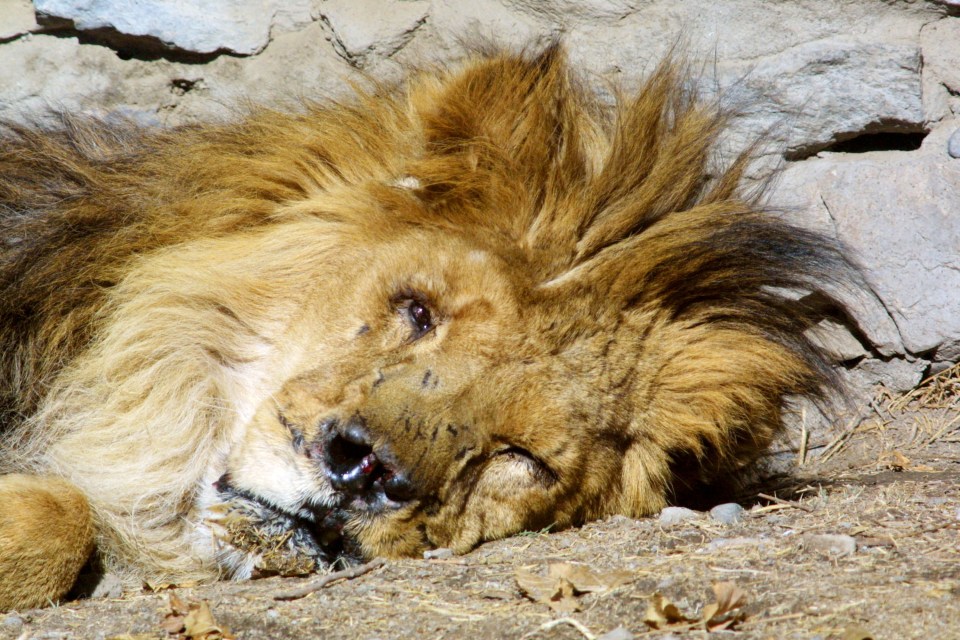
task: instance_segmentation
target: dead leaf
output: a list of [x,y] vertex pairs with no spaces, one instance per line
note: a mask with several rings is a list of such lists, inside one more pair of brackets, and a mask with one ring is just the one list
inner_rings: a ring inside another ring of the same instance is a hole
[[161,628],[170,634],[178,634],[184,629],[184,620],[189,610],[188,605],[184,602],[174,593],[170,593],[168,599],[168,610],[160,624]]
[[935,469],[927,465],[919,464],[915,463],[909,458],[897,450],[893,450],[882,453],[879,458],[880,465],[896,472],[908,471],[927,472],[935,471]]
[[873,640],[873,635],[864,628],[858,625],[854,625],[846,628],[842,637],[842,640]]
[[713,585],[716,602],[705,607],[702,614],[702,619],[705,629],[709,631],[729,629],[746,618],[745,614],[739,609],[746,604],[746,594],[732,582],[720,582]]
[[892,537],[888,536],[855,536],[857,547],[896,547],[896,543]]
[[721,582],[713,585],[716,602],[705,606],[699,620],[686,616],[679,608],[660,593],[654,593],[644,618],[644,623],[653,629],[660,630],[680,626],[687,628],[700,626],[709,632],[732,629],[734,625],[746,619],[746,614],[739,609],[746,604],[746,594],[732,582]]
[[562,614],[569,614],[580,610],[580,605],[576,598],[576,593],[575,589],[571,583],[562,577],[559,581],[557,591],[547,604],[555,611]]
[[627,583],[632,580],[634,576],[632,572],[624,570],[618,570],[603,572],[595,571],[583,565],[570,563],[553,563],[548,568],[548,575],[568,580],[578,593],[586,593],[590,592],[601,593],[612,590]]
[[148,582],[144,583],[144,587],[153,592],[158,592],[181,588],[188,588],[198,586],[201,582],[194,580],[177,583],[158,583]]
[[559,613],[571,613],[579,610],[579,605],[576,600],[574,586],[565,578],[549,575],[544,577],[519,569],[515,573],[518,586],[532,600],[546,604]]
[[168,596],[168,603],[171,613],[181,615],[186,615],[189,611],[189,605],[184,601],[175,593],[170,593]]
[[525,570],[517,569],[515,572],[515,578],[520,589],[527,596],[536,601],[544,601],[549,600],[556,591],[557,581],[554,577],[546,577],[537,575]]
[[161,622],[160,627],[169,634],[178,634],[184,630],[184,615],[167,614]]
[[688,624],[696,621],[685,616],[676,605],[666,598],[663,594],[655,593],[652,597],[643,620],[645,624],[653,629],[663,629],[672,625],[683,624]]
[[548,566],[547,576],[540,576],[527,571],[518,569],[515,573],[518,586],[530,599],[547,604],[554,610],[560,613],[572,613],[580,609],[576,596],[589,592],[600,593],[609,591],[630,581],[633,577],[632,572],[626,571],[597,572],[582,565],[567,563],[553,563]]
[[225,640],[234,638],[227,629],[218,626],[214,619],[208,603],[203,600],[197,607],[192,607],[190,612],[186,617],[184,621],[184,635],[188,638],[196,640]]
[[909,468],[911,464],[911,460],[900,452],[895,450],[882,453],[879,458],[881,465],[894,471],[902,471]]
[[234,636],[224,627],[219,626],[214,619],[208,603],[204,601],[197,603],[186,603],[174,594],[172,592],[169,597],[169,609],[160,625],[168,634],[176,636],[185,640],[234,640]]

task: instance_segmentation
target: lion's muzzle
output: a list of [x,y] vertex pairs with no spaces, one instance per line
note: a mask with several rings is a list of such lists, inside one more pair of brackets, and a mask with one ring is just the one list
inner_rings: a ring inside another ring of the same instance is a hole
[[417,492],[408,475],[399,468],[386,445],[374,448],[372,438],[363,419],[357,415],[346,421],[328,420],[322,426],[324,433],[323,459],[324,469],[331,486],[343,496],[343,506],[376,511],[399,507],[416,498]]

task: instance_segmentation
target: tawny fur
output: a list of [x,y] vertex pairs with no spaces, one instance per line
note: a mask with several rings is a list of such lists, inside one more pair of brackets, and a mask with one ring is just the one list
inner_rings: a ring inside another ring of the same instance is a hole
[[[428,499],[379,519],[359,515],[349,524],[367,554],[405,555],[439,543],[464,550],[484,540],[539,526],[566,526],[615,512],[638,516],[658,510],[687,482],[709,480],[753,461],[781,429],[781,405],[790,394],[820,395],[830,383],[829,365],[802,333],[812,319],[782,292],[842,279],[848,268],[836,248],[814,234],[785,225],[737,190],[746,158],[711,178],[711,150],[726,121],[722,113],[692,96],[679,65],[667,62],[636,93],[605,109],[571,78],[558,47],[535,55],[484,54],[453,68],[418,72],[402,85],[376,87],[342,104],[307,104],[294,114],[259,109],[238,122],[157,131],[69,118],[53,125],[9,128],[0,148],[0,393],[3,435],[0,471],[60,476],[86,497],[96,520],[98,548],[110,567],[141,578],[213,577],[220,572],[208,539],[198,537],[197,493],[225,470],[277,504],[299,504],[330,489],[315,486],[308,460],[290,447],[289,423],[309,432],[324,416],[361,415],[402,464],[409,464]],[[438,327],[421,341],[396,322],[398,301],[422,295],[433,305]],[[438,436],[435,443],[402,433],[403,415]],[[57,598],[69,581],[63,572],[57,586],[36,589],[38,598]],[[3,507],[7,521],[33,517],[37,510]],[[441,375],[444,383],[430,392],[426,373]],[[691,459],[694,478],[676,474]]]
[[0,478],[0,584],[0,602],[4,608],[26,609],[48,605],[64,597],[76,579],[94,547],[94,534],[92,518],[85,497],[68,483],[54,477],[8,474]]

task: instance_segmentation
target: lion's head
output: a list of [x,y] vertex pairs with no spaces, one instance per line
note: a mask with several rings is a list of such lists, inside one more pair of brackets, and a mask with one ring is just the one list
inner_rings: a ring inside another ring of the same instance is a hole
[[[288,327],[286,352],[294,354],[276,393],[261,405],[230,461],[229,484],[285,513],[305,513],[322,531],[338,531],[365,556],[414,554],[433,546],[465,551],[481,542],[529,529],[567,526],[611,513],[638,515],[654,512],[685,487],[723,475],[751,461],[779,432],[784,399],[791,394],[819,395],[830,378],[824,358],[802,334],[811,318],[789,291],[813,289],[847,270],[836,248],[816,235],[782,224],[736,190],[745,160],[711,177],[709,152],[725,119],[693,98],[675,64],[663,64],[636,95],[609,109],[599,106],[571,81],[558,49],[535,56],[492,56],[438,76],[423,75],[392,99],[396,108],[383,126],[383,137],[401,141],[406,150],[377,179],[338,175],[339,187],[299,198],[276,216],[281,220],[315,220],[336,243],[335,276],[313,282],[304,309]],[[347,163],[328,172],[361,171]]]

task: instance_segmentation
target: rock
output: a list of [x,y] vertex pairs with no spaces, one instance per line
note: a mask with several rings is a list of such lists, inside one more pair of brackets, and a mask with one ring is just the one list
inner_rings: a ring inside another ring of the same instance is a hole
[[580,0],[540,0],[536,2],[519,1],[515,3],[517,12],[528,14],[543,19],[558,22],[570,21],[572,16],[578,21],[605,21],[614,22],[637,12],[637,0],[594,0],[587,2]]
[[704,547],[704,551],[709,552],[734,548],[761,548],[769,546],[772,542],[768,539],[756,537],[738,537],[734,538],[720,538],[713,540]]
[[109,29],[123,35],[153,38],[170,47],[198,53],[212,53],[224,50],[243,55],[249,55],[262,51],[269,41],[274,17],[280,7],[283,21],[288,24],[310,19],[310,0],[269,0],[265,2],[251,3],[240,0],[207,0],[201,3],[188,0],[91,1],[77,0],[35,0],[34,5],[38,14],[46,17],[70,21],[76,29],[83,31]]
[[596,640],[631,640],[635,637],[627,628],[620,626],[597,637]]
[[866,356],[868,353],[858,339],[854,337],[848,328],[841,324],[829,319],[824,319],[806,332],[809,338],[818,344],[832,358],[839,362],[849,362]]
[[955,93],[960,92],[960,51],[956,45],[960,40],[960,20],[939,20],[925,26],[921,32],[921,45],[923,53],[924,67],[924,72],[928,73],[948,90]]
[[879,383],[891,392],[900,393],[913,389],[923,378],[929,367],[929,362],[923,359],[905,358],[898,357],[885,360],[867,358],[857,364],[856,368],[849,372],[848,381],[856,388],[872,388]]
[[53,108],[75,113],[84,111],[104,113],[127,106],[134,111],[156,110],[146,104],[162,105],[170,96],[170,78],[152,66],[139,60],[122,61],[107,47],[80,44],[75,38],[62,38],[44,35],[34,35],[0,46],[0,87],[0,116],[10,118],[29,116],[35,117]]
[[0,0],[0,37],[1,41],[31,32],[38,27],[32,3],[28,0]]
[[118,598],[123,595],[124,587],[122,580],[116,573],[106,573],[101,577],[90,595],[92,599],[103,598]]
[[606,523],[619,527],[632,526],[639,524],[637,520],[621,514],[615,514],[604,519]]
[[[892,42],[869,44],[839,36],[796,46],[784,54],[756,63],[756,68],[745,76],[742,87],[734,85],[731,97],[736,100],[744,99],[764,110],[765,114],[757,113],[748,120],[749,129],[748,138],[767,128],[775,128],[783,113],[795,114],[796,120],[783,142],[788,144],[788,155],[805,156],[834,142],[868,130],[878,122],[897,122],[900,127],[912,126],[922,129],[924,116],[920,87],[920,51],[915,45]],[[737,75],[746,73],[746,68],[736,68]]]
[[955,20],[938,20],[924,26],[920,33],[920,42],[924,63],[921,77],[922,83],[922,95],[926,120],[933,122],[941,120],[951,115],[951,104],[955,102],[958,73],[956,65],[960,64],[954,44],[958,35]]
[[431,4],[424,0],[393,1],[384,6],[383,0],[329,0],[319,5],[320,14],[330,27],[334,48],[351,64],[362,67],[372,55],[389,57],[406,44],[425,20]]
[[954,341],[954,342],[943,344],[933,354],[934,361],[942,365],[945,363],[947,367],[960,361],[960,341]]
[[729,525],[735,524],[743,520],[745,516],[745,510],[741,505],[734,503],[725,503],[714,507],[710,509],[709,513],[712,519],[721,523]]
[[663,526],[671,526],[692,520],[700,518],[702,514],[687,508],[681,507],[666,507],[661,512],[658,518],[659,524]]
[[665,576],[659,580],[656,586],[656,590],[663,591],[675,585],[677,581],[676,577],[668,575],[669,576]]
[[205,65],[178,65],[177,70],[179,76],[194,79],[203,78],[203,89],[193,90],[178,98],[175,108],[170,115],[170,122],[177,124],[209,119],[211,115],[219,117],[230,116],[236,113],[236,106],[252,102],[267,104],[289,103],[301,97],[318,100],[338,96],[349,90],[344,81],[355,71],[337,54],[326,40],[324,25],[318,21],[297,32],[287,33],[275,37],[268,48],[256,56],[249,58],[222,56]]
[[471,0],[467,2],[434,2],[429,15],[428,29],[429,33],[424,39],[417,38],[410,45],[416,53],[415,59],[435,59],[454,56],[461,49],[464,34],[471,34],[510,46],[524,46],[532,42],[546,42],[552,31],[551,25],[542,23],[530,16],[515,10],[499,0]]
[[836,557],[840,557],[854,554],[857,549],[856,541],[852,536],[839,534],[810,534],[802,536],[802,545],[804,549],[820,553],[829,556]]
[[[880,352],[921,354],[960,340],[960,256],[956,245],[960,230],[960,163],[944,162],[941,143],[957,126],[942,126],[930,134],[919,152],[882,151],[859,154],[830,154],[792,166],[785,170],[779,197],[806,203],[806,220],[820,220],[821,229],[830,230],[851,248],[862,267],[880,306],[857,304],[856,295],[847,296],[858,326]],[[883,315],[889,315],[895,326],[895,333],[885,327]],[[899,349],[894,335],[898,334],[902,345]]]
[[[34,35],[0,46],[0,117],[16,119],[34,117],[51,109],[107,115],[117,112],[147,124],[175,125],[234,116],[239,106],[252,102],[264,104],[288,103],[301,96],[319,99],[347,90],[342,79],[353,70],[336,54],[325,40],[322,24],[314,23],[298,32],[281,34],[274,39],[269,49],[250,59],[222,56],[204,65],[172,63],[164,60],[149,62],[135,59],[123,60],[107,47],[81,44],[74,38]],[[302,73],[309,66],[311,74]]]
[[950,156],[954,158],[960,158],[960,127],[949,137],[948,141],[948,145],[947,149]]
[[10,634],[10,637],[15,637],[19,635],[23,629],[24,625],[24,619],[14,613],[10,613],[5,616],[0,623],[0,628],[6,633]]
[[449,548],[440,548],[429,550],[423,552],[423,558],[427,560],[431,560],[452,558],[454,555],[453,550]]

